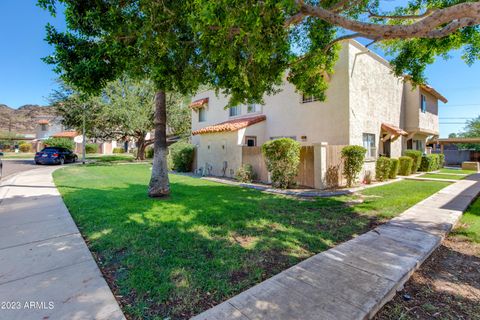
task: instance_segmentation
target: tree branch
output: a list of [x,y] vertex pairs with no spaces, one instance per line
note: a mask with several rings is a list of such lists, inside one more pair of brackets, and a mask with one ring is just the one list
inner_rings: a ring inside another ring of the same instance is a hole
[[[426,17],[408,25],[389,25],[364,22],[353,20],[327,9],[320,7],[306,4],[302,1],[296,1],[299,8],[299,13],[305,17],[309,16],[318,18],[337,26],[357,33],[361,33],[363,37],[375,40],[420,38],[436,38],[443,37],[463,27],[476,25],[480,24],[480,2],[469,2],[457,4],[449,7],[435,10]],[[297,17],[294,21],[302,21]]]
[[432,14],[434,11],[433,9],[429,8],[423,14],[417,15],[380,15],[373,12],[370,9],[368,10],[369,14],[369,18],[379,19],[398,20],[415,20],[422,19]]

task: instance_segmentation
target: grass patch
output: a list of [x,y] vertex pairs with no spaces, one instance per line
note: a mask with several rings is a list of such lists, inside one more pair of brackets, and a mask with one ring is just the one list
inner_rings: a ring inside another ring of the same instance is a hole
[[442,168],[438,171],[441,173],[452,174],[469,174],[478,173],[475,171],[471,170],[453,169],[446,168]]
[[480,243],[480,198],[474,202],[464,214],[461,219],[458,227],[454,229],[453,236],[459,236],[464,237],[473,242]]
[[303,201],[234,186],[230,186],[180,175],[170,175],[172,195],[168,200],[154,200],[147,197],[146,188],[151,173],[149,165],[126,165],[122,166],[78,166],[59,169],[54,174],[54,179],[71,213],[110,282],[122,296],[124,310],[131,318],[146,319],[186,319],[207,309],[293,265],[304,259],[368,230],[374,224],[403,212],[407,208],[444,187],[449,183],[433,181],[403,181],[364,190],[359,195],[334,198],[320,198],[313,201]]
[[440,179],[461,180],[463,179],[467,176],[456,175],[435,173],[427,173],[419,176],[419,177],[423,178]]
[[8,152],[3,154],[5,155],[4,156],[0,158],[9,159],[33,159],[35,155],[35,153],[22,153]]

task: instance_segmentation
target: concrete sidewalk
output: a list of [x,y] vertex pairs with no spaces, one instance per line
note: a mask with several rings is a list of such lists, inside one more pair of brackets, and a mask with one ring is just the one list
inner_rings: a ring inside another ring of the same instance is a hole
[[322,253],[316,255],[290,268],[193,318],[197,320],[231,319],[246,320],[269,319],[284,320],[303,319],[330,319],[334,320],[349,319],[369,319],[400,290],[409,277],[439,245],[467,208],[480,192],[480,174],[475,174],[446,187],[437,193],[419,203],[384,225]]
[[125,319],[122,312],[109,288],[54,185],[51,173],[58,167],[45,167],[18,174],[0,183],[0,304],[0,319]]

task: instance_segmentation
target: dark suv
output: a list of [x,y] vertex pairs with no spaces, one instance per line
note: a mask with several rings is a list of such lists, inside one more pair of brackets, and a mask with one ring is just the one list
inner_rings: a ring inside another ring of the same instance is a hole
[[78,160],[78,156],[70,150],[66,148],[56,147],[47,147],[35,154],[34,160],[36,164],[58,164],[62,165],[65,163],[70,162],[74,163]]

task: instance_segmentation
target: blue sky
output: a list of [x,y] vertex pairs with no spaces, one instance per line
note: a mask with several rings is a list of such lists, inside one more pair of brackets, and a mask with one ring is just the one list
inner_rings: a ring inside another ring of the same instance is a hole
[[[46,22],[50,22],[61,29],[66,28],[61,15],[55,18],[36,6],[36,0],[0,0],[0,40],[2,44],[0,51],[0,103],[16,108],[26,104],[37,104],[44,105],[48,104],[48,96],[56,86],[55,81],[56,76],[51,66],[45,64],[39,59],[52,53],[52,48],[44,42]],[[461,131],[466,120],[480,115],[480,61],[469,67],[460,59],[460,53],[454,52],[450,60],[439,59],[428,68],[427,75],[429,84],[433,86],[449,100],[449,104],[440,103],[439,115],[440,119],[440,132],[442,137],[446,137],[449,133]]]

